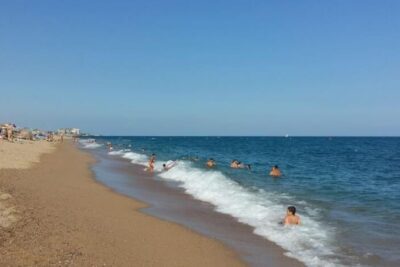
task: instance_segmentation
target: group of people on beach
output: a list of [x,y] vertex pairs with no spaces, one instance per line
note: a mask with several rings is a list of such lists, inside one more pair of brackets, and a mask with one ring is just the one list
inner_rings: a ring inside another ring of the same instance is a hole
[[0,140],[6,140],[10,142],[25,140],[33,141],[38,140],[45,140],[51,142],[63,142],[64,138],[64,133],[59,133],[57,134],[51,131],[31,130],[27,128],[21,128],[17,127],[14,123],[7,123],[5,124],[0,124]]
[[11,123],[9,123],[2,125],[0,128],[0,139],[2,139],[6,140],[10,142],[13,142],[14,137],[13,133],[15,128],[16,128],[16,125]]
[[63,133],[55,135],[55,134],[51,132],[50,131],[46,137],[46,141],[51,142],[61,142],[61,144],[64,140],[64,135]]

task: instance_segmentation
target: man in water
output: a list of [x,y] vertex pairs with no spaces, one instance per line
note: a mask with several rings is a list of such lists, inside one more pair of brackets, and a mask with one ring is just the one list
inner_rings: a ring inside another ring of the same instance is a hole
[[269,174],[271,176],[275,177],[279,177],[281,176],[281,172],[278,166],[276,165],[274,166],[273,166]]
[[251,170],[251,165],[250,164],[246,164],[239,162],[238,163],[239,168]]
[[299,225],[300,223],[300,218],[297,214],[296,216],[296,208],[293,206],[289,206],[287,209],[287,213],[284,219],[283,224],[286,225]]
[[214,159],[211,158],[207,161],[206,165],[208,168],[212,168],[215,167],[216,163]]
[[250,164],[246,164],[242,163],[237,160],[232,160],[230,167],[236,169],[247,169],[251,170],[251,166]]
[[171,161],[167,161],[167,163],[163,164],[163,167],[164,171],[167,171],[175,166],[176,162],[177,161],[173,161],[169,160]]
[[230,167],[235,169],[238,168],[239,168],[238,163],[238,161],[236,160],[232,160],[231,165],[230,163]]

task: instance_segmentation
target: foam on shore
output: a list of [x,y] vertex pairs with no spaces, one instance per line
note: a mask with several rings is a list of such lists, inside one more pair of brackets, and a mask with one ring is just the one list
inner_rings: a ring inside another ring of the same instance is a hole
[[83,139],[79,140],[80,145],[85,149],[93,149],[103,146],[103,144],[96,143],[95,140],[91,139]]

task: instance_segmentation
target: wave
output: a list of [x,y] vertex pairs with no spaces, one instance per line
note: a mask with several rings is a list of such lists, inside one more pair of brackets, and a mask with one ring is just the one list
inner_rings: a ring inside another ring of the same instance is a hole
[[[143,154],[137,153],[130,150],[124,149],[126,150],[121,150],[109,152],[108,154],[111,155],[119,155],[123,158],[127,159],[131,161],[131,163],[140,165],[144,166],[148,166],[149,157]],[[154,167],[155,172],[162,172],[163,169],[162,162],[158,161],[155,162]]]
[[121,156],[125,154],[126,153],[132,151],[129,149],[122,149],[124,150],[111,151],[107,153],[110,155],[119,155]]
[[[193,166],[192,162],[178,161],[175,167],[162,173],[162,162],[155,165],[159,177],[163,179],[177,181],[184,190],[195,198],[213,204],[217,212],[231,215],[240,222],[254,227],[254,233],[263,237],[277,244],[286,250],[285,255],[299,260],[308,266],[328,267],[333,266],[342,266],[337,256],[339,248],[332,244],[334,240],[334,229],[322,224],[315,219],[318,212],[303,201],[302,204],[306,206],[301,214],[302,226],[284,226],[278,223],[282,221],[287,206],[282,203],[296,203],[290,196],[258,190],[253,190],[240,185],[219,171],[201,169]],[[124,158],[130,159],[132,163],[147,166],[148,156],[133,152],[115,151],[108,154],[115,155],[120,155]]]
[[93,149],[103,146],[103,144],[96,143],[94,139],[82,139],[78,141],[83,148],[88,149]]

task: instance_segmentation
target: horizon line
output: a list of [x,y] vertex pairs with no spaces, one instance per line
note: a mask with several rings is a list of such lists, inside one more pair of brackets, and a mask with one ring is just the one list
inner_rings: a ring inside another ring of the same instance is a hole
[[301,137],[325,137],[329,138],[340,137],[362,137],[366,138],[370,137],[383,138],[381,137],[399,138],[400,136],[400,135],[291,135],[287,136],[283,135],[117,135],[111,134],[113,135],[97,134],[91,134],[82,137],[280,137],[284,138]]

